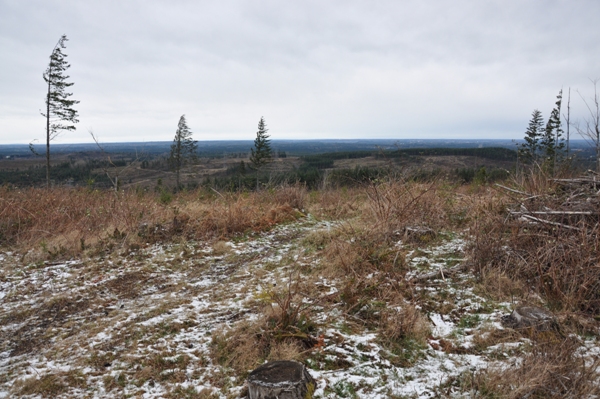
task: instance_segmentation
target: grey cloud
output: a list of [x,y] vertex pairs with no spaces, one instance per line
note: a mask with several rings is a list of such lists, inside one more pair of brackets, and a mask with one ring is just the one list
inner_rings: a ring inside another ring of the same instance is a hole
[[264,114],[274,137],[450,137],[454,135],[520,138],[533,108],[551,109],[560,86],[589,90],[589,78],[600,77],[600,29],[595,20],[600,13],[600,4],[595,1],[357,1],[314,1],[292,2],[268,1],[154,1],[102,2],[48,1],[35,3],[0,0],[0,84],[0,143],[21,142],[43,137],[43,121],[37,112],[43,105],[44,86],[41,76],[53,45],[62,33],[67,33],[74,97],[80,100],[81,123],[77,132],[62,136],[60,141],[88,141],[87,128],[92,127],[103,140],[170,140],[179,115],[185,113],[198,139],[223,138],[252,138],[258,118]]

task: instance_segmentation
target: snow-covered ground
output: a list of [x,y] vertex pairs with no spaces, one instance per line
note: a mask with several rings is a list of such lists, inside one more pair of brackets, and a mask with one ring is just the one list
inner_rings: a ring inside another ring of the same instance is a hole
[[[264,288],[287,283],[291,268],[316,268],[322,261],[318,251],[306,249],[302,240],[311,232],[335,228],[335,224],[309,218],[279,226],[268,232],[217,243],[188,242],[160,245],[56,263],[22,264],[18,253],[0,253],[0,398],[27,396],[94,398],[130,397],[149,398],[175,397],[236,398],[243,392],[243,383],[227,369],[213,362],[209,351],[214,332],[260,317],[259,297]],[[350,329],[344,322],[347,315],[335,306],[312,308],[325,343],[305,360],[317,382],[316,398],[434,398],[453,378],[494,364],[511,363],[528,340],[521,338],[487,347],[478,346],[474,339],[502,329],[499,316],[509,313],[512,303],[493,303],[474,292],[471,276],[465,271],[450,276],[442,274],[415,286],[422,303],[417,306],[427,317],[431,331],[426,346],[415,348],[414,360],[402,367],[390,361],[392,355],[381,345],[376,332],[355,322]],[[465,241],[461,236],[451,237],[417,249],[406,246],[406,259],[410,268],[407,278],[438,270],[445,270],[461,262]],[[330,296],[342,289],[334,278],[318,277],[320,296]],[[600,345],[593,337],[584,346],[589,356],[599,356]],[[339,366],[327,369],[320,367],[329,360]]]

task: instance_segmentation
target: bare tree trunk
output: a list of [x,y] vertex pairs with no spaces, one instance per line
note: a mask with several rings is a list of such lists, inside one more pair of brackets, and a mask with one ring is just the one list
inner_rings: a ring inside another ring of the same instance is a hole
[[567,137],[567,151],[566,149],[567,156],[567,160],[569,159],[570,153],[570,86],[569,88],[568,98],[567,109],[567,114],[566,118],[567,126],[567,133],[566,131]]
[[597,164],[596,171],[600,173],[600,107],[599,103],[597,90],[596,86],[596,82],[594,82],[594,100],[595,108],[594,123],[593,123],[595,131],[596,143],[596,152]]
[[47,101],[46,126],[47,130],[46,139],[46,177],[47,189],[50,189],[50,139],[51,141],[50,132],[50,105],[51,83],[49,78],[48,85]]
[[587,108],[589,113],[589,118],[585,119],[585,128],[581,128],[578,124],[575,126],[578,133],[581,136],[594,146],[596,158],[596,171],[600,173],[600,102],[598,97],[597,84],[599,80],[597,79],[592,81],[594,88],[593,104],[592,105],[579,93]]
[[115,194],[119,192],[119,175],[130,167],[134,167],[135,163],[139,161],[140,157],[136,148],[136,157],[130,164],[125,166],[123,170],[119,171],[115,163],[112,161],[110,156],[101,145],[98,139],[91,129],[87,130],[91,136],[99,149],[106,157],[107,161],[110,166],[114,167],[115,172],[111,175],[109,171],[109,167],[102,166],[102,168],[107,177],[110,181],[113,186]]

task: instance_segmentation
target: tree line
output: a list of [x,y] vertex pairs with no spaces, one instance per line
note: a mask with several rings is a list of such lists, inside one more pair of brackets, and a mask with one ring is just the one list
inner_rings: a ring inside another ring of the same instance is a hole
[[[43,78],[47,85],[47,92],[45,98],[45,112],[40,113],[46,120],[46,186],[50,188],[50,177],[51,161],[50,142],[57,137],[61,131],[74,131],[78,122],[78,111],[73,107],[80,102],[70,98],[74,94],[67,91],[74,83],[68,81],[69,77],[66,73],[70,66],[66,59],[67,55],[62,52],[66,48],[67,36],[63,34],[51,52],[49,64],[43,74]],[[180,171],[185,164],[193,163],[197,156],[197,142],[192,139],[192,133],[187,124],[186,118],[183,114],[180,118],[168,159],[168,165],[176,174],[176,189],[180,188]],[[262,116],[259,122],[257,135],[251,153],[250,161],[257,171],[272,160],[272,152],[264,118]],[[39,155],[31,142],[29,148],[34,154]],[[89,131],[98,146],[103,150],[94,134]],[[113,185],[118,188],[118,179]],[[107,171],[106,176],[112,180],[110,175]],[[112,163],[109,157],[108,162]]]
[[[558,167],[570,159],[569,149],[570,127],[570,88],[567,106],[566,141],[561,118],[563,95],[562,88],[548,120],[544,121],[541,111],[535,109],[525,133],[524,142],[518,145],[517,158],[522,165],[537,166],[547,172],[555,173]],[[50,143],[61,131],[75,131],[78,120],[78,111],[74,107],[80,102],[71,98],[73,94],[67,91],[74,83],[67,81],[70,77],[66,74],[71,65],[66,61],[67,55],[62,51],[66,48],[67,36],[62,35],[52,50],[47,68],[42,75],[47,87],[45,98],[45,111],[41,113],[46,121],[45,135],[46,143],[46,186],[50,187],[50,174],[51,164]],[[183,114],[180,118],[168,159],[168,165],[176,174],[176,190],[181,187],[180,172],[184,166],[196,162],[198,149],[196,141],[192,139],[192,133]],[[378,157],[397,157],[409,155],[471,155],[500,160],[512,160],[514,155],[510,150],[497,148],[469,149],[433,148],[435,149],[408,149],[393,151],[378,151],[373,154]],[[575,129],[582,137],[590,142],[596,153],[596,168],[600,172],[600,102],[597,92],[597,81],[592,81],[594,86],[594,96],[591,102],[580,95],[589,111],[589,118],[585,119],[583,125],[575,124]],[[256,180],[259,184],[259,172],[274,159],[264,117],[261,117],[251,153],[249,167],[256,172]],[[327,154],[303,157],[308,168],[325,169],[333,166],[333,160],[342,158],[362,157],[359,151],[342,154]],[[37,154],[31,142],[30,150]]]
[[[594,88],[591,101],[578,92],[588,111],[588,117],[583,119],[583,123],[579,122],[571,122],[570,110],[571,94],[570,87],[567,99],[566,114],[563,113],[563,89],[559,91],[555,104],[547,121],[544,120],[542,113],[539,109],[534,109],[525,132],[524,141],[518,147],[518,160],[521,165],[529,168],[534,167],[547,173],[554,174],[563,167],[569,167],[574,160],[570,149],[570,129],[572,125],[578,135],[588,142],[595,152],[595,170],[600,173],[600,101],[597,89],[598,80],[591,80]],[[563,117],[565,121],[566,132],[563,126]]]

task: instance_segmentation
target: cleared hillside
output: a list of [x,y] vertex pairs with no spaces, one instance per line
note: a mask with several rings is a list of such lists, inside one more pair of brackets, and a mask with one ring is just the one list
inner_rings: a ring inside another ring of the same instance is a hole
[[[594,240],[581,232],[595,224],[594,216],[560,221],[563,225],[576,222],[579,230],[523,222],[510,214],[517,199],[514,192],[485,183],[457,185],[439,177],[426,183],[398,177],[349,187],[311,190],[300,184],[251,192],[229,193],[207,188],[172,194],[128,190],[121,192],[71,188],[41,189],[3,189],[0,193],[0,326],[0,397],[58,397],[243,398],[247,372],[268,360],[295,359],[306,363],[317,382],[316,398],[548,397],[591,397],[600,393],[598,370],[600,349],[597,295]],[[503,324],[501,318],[525,302],[552,311],[560,328],[554,330],[516,329]],[[504,182],[515,190],[537,196],[535,211],[565,203],[558,185],[531,182]],[[570,289],[576,276],[578,289]]]

